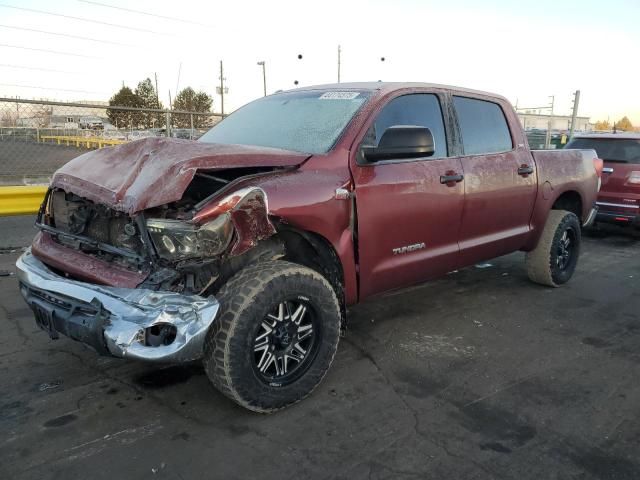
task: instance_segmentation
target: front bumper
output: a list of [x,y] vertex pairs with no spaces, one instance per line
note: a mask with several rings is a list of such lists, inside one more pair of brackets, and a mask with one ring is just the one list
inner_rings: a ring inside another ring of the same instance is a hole
[[[16,263],[21,293],[35,314],[37,323],[55,339],[59,333],[89,345],[102,354],[123,358],[174,363],[195,360],[202,356],[205,337],[218,312],[219,304],[213,297],[205,298],[195,295],[184,295],[172,292],[161,292],[144,289],[134,289],[111,287],[80,282],[57,275],[33,255],[30,249],[20,257]],[[169,327],[173,334],[160,345],[152,346],[149,341],[149,332]]]

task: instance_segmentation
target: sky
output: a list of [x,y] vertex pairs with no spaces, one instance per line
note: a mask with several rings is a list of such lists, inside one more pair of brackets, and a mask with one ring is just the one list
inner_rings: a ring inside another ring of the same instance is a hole
[[106,100],[124,84],[134,89],[139,81],[157,74],[161,101],[168,106],[168,97],[187,85],[213,95],[215,111],[220,111],[220,98],[216,93],[221,59],[229,93],[225,97],[226,113],[263,94],[262,69],[256,62],[266,62],[267,92],[294,87],[337,82],[337,49],[341,47],[341,81],[420,81],[468,87],[502,94],[520,107],[546,107],[555,96],[555,114],[570,114],[573,91],[581,90],[579,115],[614,121],[626,114],[635,125],[640,125],[640,61],[640,0],[537,0],[533,2],[498,0],[447,0],[297,1],[259,0],[207,1],[183,0],[179,2],[103,0],[0,0],[0,97],[45,98],[56,100]]

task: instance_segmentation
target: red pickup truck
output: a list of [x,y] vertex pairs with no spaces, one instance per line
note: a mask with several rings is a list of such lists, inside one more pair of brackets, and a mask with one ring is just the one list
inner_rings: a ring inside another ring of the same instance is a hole
[[574,149],[595,149],[599,158],[604,160],[602,187],[597,200],[598,212],[595,222],[610,223],[630,227],[635,235],[640,235],[640,133],[591,133],[577,135],[568,143],[567,148]]
[[224,394],[242,406],[260,412],[274,411],[303,399],[321,381],[334,357],[348,306],[380,293],[432,279],[464,266],[519,250],[526,252],[527,274],[537,283],[557,287],[570,279],[578,261],[582,226],[593,221],[602,165],[593,150],[531,151],[514,110],[503,97],[477,91],[431,84],[361,83],[312,87],[274,94],[249,103],[212,128],[197,142],[156,137],[87,153],[66,164],[55,174],[37,219],[39,231],[31,247],[17,262],[21,293],[35,313],[37,323],[55,339],[61,334],[88,344],[104,355],[161,362],[179,362],[202,359],[209,378]]

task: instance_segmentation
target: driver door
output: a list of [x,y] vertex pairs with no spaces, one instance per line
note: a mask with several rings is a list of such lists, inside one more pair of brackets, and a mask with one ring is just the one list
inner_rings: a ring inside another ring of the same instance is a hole
[[[385,130],[392,126],[420,126],[429,128],[433,136],[435,149],[432,156],[408,159],[390,159],[367,163],[361,151],[351,166],[354,180],[358,228],[358,250],[361,300],[375,294],[421,282],[439,276],[457,268],[459,261],[458,235],[460,230],[464,199],[464,184],[462,166],[459,158],[449,156],[442,104],[444,97],[433,93],[416,93],[395,97],[388,102],[373,120],[360,146],[376,146]],[[455,181],[442,182],[444,176],[459,177]]]

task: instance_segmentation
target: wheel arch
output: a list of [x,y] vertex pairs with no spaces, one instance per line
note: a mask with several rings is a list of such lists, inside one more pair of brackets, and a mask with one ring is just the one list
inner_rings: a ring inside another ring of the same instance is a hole
[[284,224],[276,224],[277,232],[275,236],[283,242],[285,251],[284,259],[310,268],[323,275],[332,286],[340,303],[343,323],[346,315],[345,286],[345,277],[342,262],[336,250],[329,240],[317,233],[300,229]]
[[558,196],[554,201],[551,208],[553,210],[565,210],[574,213],[582,223],[584,221],[583,216],[583,200],[581,194],[574,190],[567,190],[558,195]]
[[577,188],[565,187],[565,189],[557,191],[552,190],[539,189],[538,197],[535,204],[530,223],[531,228],[531,232],[527,241],[521,249],[526,252],[533,250],[537,245],[549,216],[550,212],[556,210],[565,210],[574,213],[578,218],[581,224],[584,222],[585,217],[583,196]]

